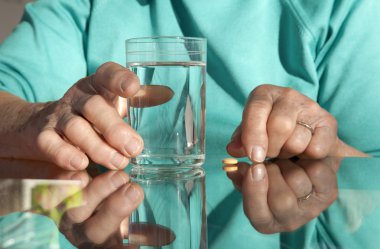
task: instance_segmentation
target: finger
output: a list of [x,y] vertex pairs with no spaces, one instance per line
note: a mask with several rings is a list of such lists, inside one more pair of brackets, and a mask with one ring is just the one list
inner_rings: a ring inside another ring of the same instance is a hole
[[86,235],[88,239],[96,244],[101,244],[111,237],[113,235],[118,232],[120,233],[120,226],[122,221],[127,217],[129,217],[143,199],[144,194],[142,189],[138,185],[133,183],[129,183],[118,190],[106,199],[101,208],[97,211],[95,215],[90,218],[85,224]]
[[115,108],[108,103],[105,99],[98,95],[95,95],[90,97],[84,105],[80,106],[75,106],[74,108],[93,124],[93,125],[110,145],[122,153],[125,157],[135,157],[143,150],[143,140],[131,127],[124,122]]
[[140,87],[140,81],[136,75],[126,68],[118,64],[111,62],[107,62],[99,67],[94,75],[89,78],[85,84],[89,84],[99,93],[104,93],[108,91],[118,96],[126,98],[135,95],[138,91]]
[[235,157],[242,157],[246,156],[246,155],[241,139],[241,125],[239,125],[235,130],[231,138],[231,140],[227,146],[226,148],[228,153],[232,156]]
[[44,151],[46,159],[63,168],[70,170],[80,170],[86,168],[89,162],[89,161],[86,155],[72,145],[63,140],[55,131],[48,129],[50,130],[45,130],[40,133],[37,139],[37,146],[39,147],[40,151]]
[[90,181],[90,177],[86,170],[82,170],[84,171],[66,171],[57,175],[54,175],[54,179],[61,180],[72,180],[79,181],[82,188],[86,187],[89,183]]
[[329,155],[329,153],[332,149],[332,148],[335,144],[335,139],[337,139],[336,134],[336,129],[328,126],[325,126],[321,127],[316,127],[313,135],[309,144],[302,155],[303,156],[308,158],[319,159],[325,158],[325,157]]
[[283,177],[281,172],[279,168],[276,164],[270,164],[266,166],[269,178],[268,201],[269,208],[272,212],[276,222],[278,223],[278,228],[288,225],[292,223],[292,219],[296,216],[298,210],[297,197],[290,188]]
[[72,115],[69,117],[66,116],[60,120],[57,124],[57,129],[61,130],[65,136],[73,145],[77,146],[84,152],[94,161],[107,167],[111,169],[118,169],[123,168],[127,165],[129,161],[126,157],[110,146],[106,143],[99,136],[94,130],[92,126],[84,119],[81,117]]
[[169,101],[174,95],[174,91],[170,88],[168,86],[158,85],[142,85],[137,93],[132,97],[128,99],[128,104],[132,107],[138,108],[142,108],[151,107],[163,104]]
[[319,195],[323,197],[323,195],[328,196],[337,189],[337,181],[335,169],[336,165],[340,161],[332,160],[328,158],[321,160],[308,160],[302,159],[296,162],[304,169],[312,183],[315,195]]
[[303,167],[305,171],[308,175],[312,183],[313,187],[313,191],[308,199],[304,201],[299,202],[299,206],[304,212],[303,216],[305,220],[303,223],[316,217],[324,210],[330,206],[336,199],[338,194],[337,183],[335,172],[333,168],[329,167],[328,163],[323,160],[317,161],[304,160],[300,159],[297,163]]
[[134,245],[143,246],[162,247],[170,244],[174,241],[176,237],[173,231],[166,227],[155,224],[139,223],[131,223],[130,226],[129,243]]
[[247,104],[243,113],[242,124],[241,123],[242,131],[241,140],[245,150],[246,154],[252,161],[257,162],[264,162],[266,155],[268,146],[267,125],[267,121],[272,108],[273,103],[272,99],[269,95],[265,93],[261,93],[260,89],[256,88],[252,93]]
[[274,158],[278,156],[285,143],[291,136],[296,126],[297,112],[297,107],[291,102],[287,99],[281,99],[273,104],[272,110],[268,118],[267,125],[268,143],[267,156]]
[[289,160],[279,160],[281,161],[276,161],[276,163],[279,167],[282,175],[285,181],[292,191],[297,198],[301,198],[308,195],[313,189],[312,183],[307,174],[302,167],[301,167]]
[[233,183],[235,187],[236,188],[240,191],[241,191],[244,177],[248,173],[246,173],[250,167],[250,165],[244,162],[240,162],[239,164],[238,162],[238,170],[236,171],[231,172],[227,172],[227,175],[229,178]]
[[264,164],[255,164],[257,165],[251,166],[244,179],[242,188],[243,200],[243,205],[245,213],[249,219],[251,223],[259,232],[266,233],[270,233],[274,222],[274,219],[271,211],[268,205],[268,201],[267,197],[268,191],[268,178],[266,169]]
[[300,126],[301,125],[296,125],[292,134],[285,143],[282,148],[279,155],[279,158],[290,158],[294,156],[302,154],[305,151],[311,140],[312,135],[310,131],[304,127]]
[[87,219],[91,216],[100,203],[111,194],[130,180],[127,174],[121,171],[109,171],[95,178],[83,191],[82,195],[83,200],[86,205],[69,210],[66,214],[70,222],[75,223],[80,223]]

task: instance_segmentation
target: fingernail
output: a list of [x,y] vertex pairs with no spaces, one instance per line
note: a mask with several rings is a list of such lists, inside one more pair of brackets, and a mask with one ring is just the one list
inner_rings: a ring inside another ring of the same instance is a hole
[[262,162],[264,161],[266,156],[265,153],[264,149],[262,147],[258,146],[254,146],[252,149],[251,154],[251,160],[255,162]]
[[125,166],[126,158],[118,153],[116,152],[115,151],[113,157],[112,155],[111,164],[113,165],[117,168],[123,168],[121,167]]
[[70,165],[75,168],[77,168],[77,169],[82,167],[84,159],[82,156],[79,156],[77,155],[73,157],[70,161]]
[[125,193],[126,196],[130,201],[134,203],[138,201],[140,194],[137,190],[135,186],[132,184],[131,183]]
[[130,156],[135,156],[137,152],[141,149],[141,142],[136,138],[132,137],[125,146],[125,149]]
[[251,167],[251,176],[253,181],[259,181],[263,179],[265,175],[265,169],[263,164],[258,164]]
[[121,174],[122,173],[117,172],[115,173],[111,176],[111,184],[115,187],[113,188],[117,189],[124,184],[128,182],[127,181]]

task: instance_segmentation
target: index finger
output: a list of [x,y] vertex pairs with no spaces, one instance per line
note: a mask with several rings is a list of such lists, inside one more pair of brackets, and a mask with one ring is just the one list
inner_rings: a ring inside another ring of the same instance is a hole
[[258,164],[251,166],[244,178],[242,187],[244,211],[251,223],[259,232],[266,233],[271,233],[272,229],[274,225],[274,217],[272,213],[268,204],[268,197],[267,199],[269,184],[268,177],[265,165],[263,164]]
[[267,122],[269,116],[273,105],[273,101],[269,94],[261,93],[261,89],[256,88],[251,94],[249,98],[248,102],[244,110],[241,124],[242,132],[241,140],[247,156],[254,162],[263,162],[265,159],[268,147]]
[[96,73],[91,76],[90,85],[99,93],[110,92],[118,96],[126,98],[132,96],[136,94],[140,87],[140,82],[137,76],[132,72],[126,68],[116,63],[112,62],[107,62],[99,67],[96,72]]

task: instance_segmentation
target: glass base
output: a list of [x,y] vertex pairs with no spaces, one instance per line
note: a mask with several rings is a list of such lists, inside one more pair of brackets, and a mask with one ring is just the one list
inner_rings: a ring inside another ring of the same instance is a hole
[[139,155],[138,157],[134,158],[131,159],[131,164],[138,166],[150,166],[148,165],[155,166],[193,166],[191,167],[197,166],[201,166],[204,164],[205,156],[204,154],[194,155],[155,155],[149,154],[151,155]]

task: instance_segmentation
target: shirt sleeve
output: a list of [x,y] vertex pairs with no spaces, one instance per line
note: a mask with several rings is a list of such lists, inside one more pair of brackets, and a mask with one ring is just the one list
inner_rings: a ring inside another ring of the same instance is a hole
[[87,0],[66,1],[60,0],[40,0],[26,5],[24,14],[19,25],[15,28],[13,32],[0,46],[0,91],[7,91],[29,101],[38,102],[53,100],[60,98],[65,91],[75,82],[87,74],[86,57],[86,33],[88,20],[91,7],[91,3]]
[[343,141],[352,146],[367,153],[378,156],[380,155],[380,120],[379,116],[380,98],[380,32],[378,32],[378,23],[380,23],[380,0],[324,1],[302,0],[304,1],[292,1],[301,19],[315,38],[316,50],[315,64],[319,80],[319,91],[317,100],[319,104],[333,115],[338,120],[338,135]]

